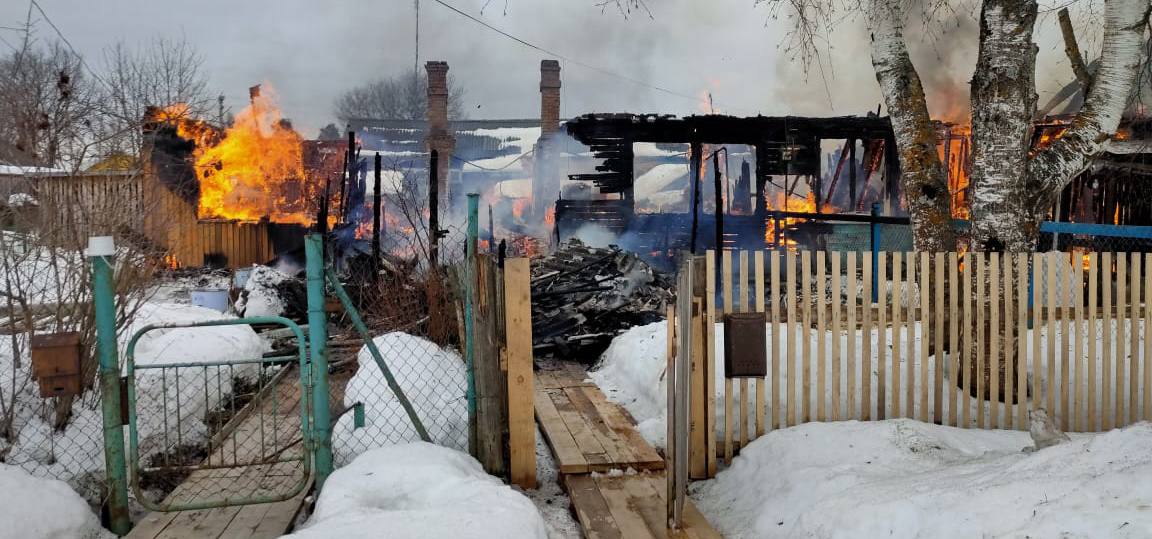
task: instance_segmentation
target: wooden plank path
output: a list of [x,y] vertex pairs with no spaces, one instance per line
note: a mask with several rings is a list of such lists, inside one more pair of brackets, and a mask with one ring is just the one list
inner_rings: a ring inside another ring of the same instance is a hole
[[[279,537],[289,531],[311,488],[311,480],[301,493],[290,499],[280,502],[200,510],[150,513],[138,522],[126,538],[131,539],[269,539]],[[275,398],[264,399],[262,413],[251,414],[242,421],[228,438],[205,461],[214,464],[234,462],[256,462],[270,457],[266,448],[284,448],[283,456],[299,456],[302,449],[300,442],[300,406],[301,394],[298,375],[293,371],[279,381],[274,390]],[[213,500],[225,498],[243,498],[289,492],[302,475],[301,463],[296,461],[195,471],[165,499],[169,502],[185,502],[191,500]]]
[[[581,366],[570,364],[555,370],[540,370],[535,375],[535,411],[537,422],[551,449],[561,473],[561,484],[567,490],[586,539],[666,539],[671,538],[716,539],[721,538],[690,500],[686,500],[683,527],[679,530],[667,530],[665,461],[636,431],[634,419],[619,405],[609,402]],[[630,468],[635,471],[622,474],[597,473]]]

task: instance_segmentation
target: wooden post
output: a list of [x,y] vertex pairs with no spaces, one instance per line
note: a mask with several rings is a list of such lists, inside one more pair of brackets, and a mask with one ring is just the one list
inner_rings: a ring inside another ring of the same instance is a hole
[[507,353],[507,371],[510,481],[527,489],[536,488],[537,482],[536,474],[532,339],[530,284],[530,266],[528,258],[516,258],[505,261],[504,287]]
[[381,202],[382,198],[381,191],[382,186],[381,181],[382,168],[381,155],[377,152],[374,159],[373,224],[372,248],[373,266],[373,275],[377,277],[381,259],[381,223],[382,219],[381,214]]
[[719,166],[718,155],[719,151],[713,151],[714,184],[715,212],[716,240],[715,250],[719,251],[723,251],[724,219],[723,193],[721,172]]
[[505,374],[500,368],[497,326],[495,318],[498,314],[496,302],[496,272],[492,258],[486,255],[477,255],[473,276],[475,297],[473,311],[474,359],[477,401],[477,452],[476,457],[490,474],[504,476],[506,463],[503,448],[504,426],[508,424],[505,407],[507,399]]
[[697,243],[697,234],[699,209],[701,197],[700,180],[700,171],[702,160],[702,145],[698,142],[693,142],[690,146],[690,174],[691,186],[693,194],[692,211],[692,220],[690,236],[690,249],[693,255],[696,255]]

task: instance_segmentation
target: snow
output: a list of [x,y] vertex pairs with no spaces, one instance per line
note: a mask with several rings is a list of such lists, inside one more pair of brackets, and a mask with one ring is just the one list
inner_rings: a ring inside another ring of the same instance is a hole
[[537,489],[522,491],[535,505],[545,522],[548,539],[583,539],[579,523],[574,518],[570,509],[571,501],[560,486],[558,479],[559,471],[551,451],[538,427],[535,433],[535,444]]
[[[467,429],[466,373],[463,359],[454,351],[441,348],[431,341],[399,332],[391,332],[373,339],[385,362],[417,413],[433,442],[457,449],[467,449]],[[364,427],[355,429],[353,413],[347,413],[340,417],[333,430],[333,449],[337,466],[348,463],[365,450],[384,445],[419,440],[419,436],[399,401],[389,388],[385,378],[366,346],[358,353],[358,369],[345,390],[344,405],[350,407],[359,402],[363,404],[365,421]]]
[[65,173],[69,172],[65,169],[33,166],[0,165],[0,175],[27,175],[50,174],[57,174]]
[[275,287],[290,277],[278,270],[267,266],[255,266],[244,288],[247,292],[247,297],[236,304],[237,311],[248,317],[271,316],[280,316],[285,310],[285,303],[280,294]]
[[116,537],[103,529],[85,501],[65,483],[55,480],[35,477],[15,466],[0,464],[0,523],[0,539],[110,539]]
[[645,199],[668,189],[670,185],[687,176],[689,170],[687,166],[682,164],[658,164],[635,180],[634,192],[637,199]]
[[1146,422],[1100,434],[1072,435],[1072,441],[1033,453],[1020,452],[1032,442],[1026,432],[960,429],[900,419],[872,422],[811,423],[768,433],[744,448],[731,467],[719,473],[715,479],[692,485],[692,499],[713,525],[729,539],[785,537],[845,538],[885,536],[894,538],[993,537],[1135,538],[1152,536],[1152,483],[1132,479],[1152,475],[1152,424]]
[[326,538],[352,539],[386,537],[393,539],[418,539],[442,537],[461,539],[511,538],[548,539],[545,523],[530,500],[485,472],[477,461],[464,453],[422,441],[396,445],[390,445],[364,452],[348,465],[335,471],[328,479],[317,501],[315,512],[300,530],[288,537],[297,539]]
[[492,192],[501,197],[514,198],[530,198],[532,195],[532,179],[517,179],[513,180],[506,180],[499,182],[493,187]]
[[7,204],[12,207],[33,206],[37,205],[38,203],[35,197],[27,193],[13,193],[8,198]]

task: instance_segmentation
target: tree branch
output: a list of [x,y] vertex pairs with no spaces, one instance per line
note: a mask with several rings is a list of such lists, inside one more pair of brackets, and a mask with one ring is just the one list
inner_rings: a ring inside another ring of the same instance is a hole
[[1068,9],[1065,7],[1058,12],[1058,17],[1060,26],[1065,44],[1065,51],[1070,61],[1072,68],[1084,94],[1086,95],[1091,86],[1092,77],[1087,68],[1080,51],[1069,14]]

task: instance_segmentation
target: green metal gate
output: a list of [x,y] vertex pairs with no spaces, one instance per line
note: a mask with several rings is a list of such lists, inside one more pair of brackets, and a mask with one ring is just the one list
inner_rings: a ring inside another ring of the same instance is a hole
[[[201,322],[149,325],[134,333],[127,347],[125,361],[124,400],[129,436],[128,460],[132,492],[143,506],[154,511],[180,511],[285,501],[303,492],[311,477],[314,442],[312,397],[314,382],[304,345],[306,336],[297,324],[283,317],[262,317]],[[142,336],[155,330],[272,323],[290,329],[297,339],[298,349],[294,355],[222,361],[137,364],[135,350]],[[160,501],[153,492],[176,487]]]

